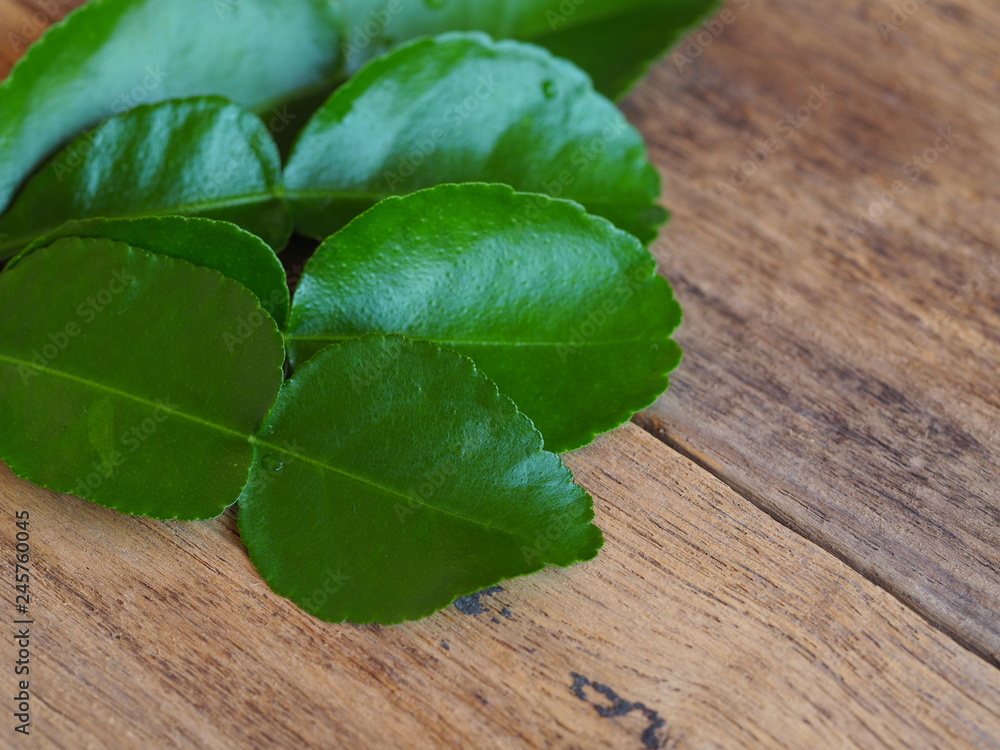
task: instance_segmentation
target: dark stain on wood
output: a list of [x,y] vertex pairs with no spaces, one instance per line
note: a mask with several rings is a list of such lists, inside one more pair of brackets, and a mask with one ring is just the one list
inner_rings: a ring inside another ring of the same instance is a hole
[[482,597],[487,596],[491,597],[497,593],[501,592],[505,589],[499,586],[493,586],[479,592],[456,599],[454,605],[461,613],[470,616],[477,616],[485,613],[489,610],[483,604]]
[[[590,704],[599,715],[605,718],[614,718],[628,715],[634,711],[642,713],[649,722],[641,736],[643,748],[650,750],[658,750],[664,747],[669,738],[669,729],[666,720],[656,711],[639,702],[631,702],[624,699],[607,685],[594,682],[580,674],[573,672],[569,674],[573,679],[571,690],[580,699]],[[587,694],[588,686],[607,701],[591,699]]]

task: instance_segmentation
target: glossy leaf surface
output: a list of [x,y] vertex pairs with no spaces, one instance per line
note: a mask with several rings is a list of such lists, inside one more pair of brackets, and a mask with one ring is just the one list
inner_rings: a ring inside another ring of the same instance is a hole
[[0,278],[0,458],[17,474],[42,487],[76,495],[122,512],[159,518],[200,519],[215,517],[238,498],[248,476],[252,451],[250,440],[275,400],[282,378],[283,346],[275,324],[248,290],[217,272],[110,240],[67,238],[28,256]]
[[26,185],[6,215],[0,221],[0,257],[7,256],[68,221],[96,217],[133,217],[160,214],[197,215],[231,221],[259,236],[280,251],[291,233],[290,219],[283,199],[277,194],[281,183],[281,163],[275,143],[259,118],[218,97],[171,101],[132,110],[81,136],[55,155]]
[[242,284],[255,294],[263,307],[274,317],[280,328],[286,323],[290,304],[289,291],[285,271],[273,250],[259,238],[228,222],[176,216],[160,216],[129,219],[93,219],[69,222],[34,243],[8,264],[6,270],[13,268],[27,255],[66,237],[108,238],[153,252],[185,260],[195,265],[214,269]]
[[339,17],[330,0],[299,0],[289,3],[255,0],[93,0],[74,12],[30,48],[0,89],[0,213],[8,205],[16,188],[49,154],[82,131],[107,118],[142,104],[183,97],[219,95],[261,112],[311,91],[327,87],[338,73]]
[[298,365],[324,345],[372,332],[397,333],[451,347],[472,359],[537,425],[549,450],[560,452],[585,445],[595,434],[616,427],[668,388],[668,374],[680,361],[680,348],[669,338],[682,318],[667,281],[656,274],[655,260],[637,240],[570,202],[514,192],[505,186],[468,184],[438,187],[382,202],[325,242],[307,265],[293,301],[286,340],[293,365]]
[[335,93],[310,121],[295,147],[284,177],[298,228],[313,237],[324,238],[387,195],[408,193],[437,184],[486,181],[510,185],[519,190],[573,199],[648,243],[654,239],[667,214],[656,204],[660,191],[660,177],[648,160],[644,140],[610,101],[594,91],[588,77],[571,64],[557,59],[541,48],[512,41],[494,42],[483,34],[450,34],[409,44],[368,65]]
[[371,336],[326,348],[294,374],[257,437],[253,475],[240,501],[239,527],[254,563],[273,589],[316,616],[329,621],[393,623],[425,616],[456,599],[506,578],[527,574],[549,564],[565,566],[595,556],[602,543],[589,498],[556,456],[541,450],[541,438],[530,422],[467,358],[427,343],[395,337]]
[[597,89],[608,96],[617,99],[624,95],[653,62],[690,30],[718,8],[719,0],[506,0],[427,0],[421,3],[402,0],[345,0],[342,5],[346,16],[345,45],[350,69],[355,69],[370,58],[381,54],[390,46],[416,37],[460,30],[479,30],[498,38],[512,38],[537,44],[578,64],[594,79]]

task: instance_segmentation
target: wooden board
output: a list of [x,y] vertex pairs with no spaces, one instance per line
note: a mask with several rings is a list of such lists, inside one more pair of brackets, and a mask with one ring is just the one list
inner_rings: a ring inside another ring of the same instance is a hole
[[680,338],[687,354],[670,393],[638,421],[787,524],[837,555],[992,661],[1000,661],[1000,178],[1000,5],[988,0],[922,4],[892,27],[894,3],[784,1],[772,4],[733,2],[731,20],[691,64],[699,39],[661,66],[625,107],[652,142],[675,219],[656,249],[685,309],[687,319]]
[[0,5],[0,75],[5,76],[9,69],[24,53],[31,43],[38,39],[50,25],[62,19],[69,11],[83,4],[85,0],[1,0]]
[[[0,467],[0,560],[12,557],[13,512],[30,510],[35,580],[33,748],[460,747],[653,748],[811,747],[1000,748],[1000,671],[959,644],[996,659],[998,458],[996,376],[998,356],[997,185],[997,11],[983,0],[923,6],[883,41],[876,21],[891,18],[892,5],[858,1],[823,8],[797,0],[769,4],[733,0],[731,19],[695,41],[696,61],[673,56],[627,101],[626,110],[650,140],[676,217],[657,251],[686,308],[685,359],[671,392],[636,421],[664,442],[631,425],[566,459],[595,500],[608,545],[597,562],[510,582],[419,623],[388,628],[323,625],[271,593],[247,561],[230,516],[203,524],[166,524],[124,517],[81,501],[37,490]],[[0,0],[0,60],[7,64],[74,0]],[[739,190],[719,192],[732,164],[772,136],[779,145]],[[933,145],[935,129],[950,124],[960,137],[913,183],[902,171],[910,157]],[[808,101],[812,86],[836,92],[786,139],[776,122]],[[907,182],[889,208],[851,237],[856,214],[898,178]],[[8,729],[0,725],[0,747],[22,746]]]
[[633,425],[570,457],[569,463],[597,500],[598,520],[608,536],[607,548],[596,562],[522,579],[421,622],[385,628],[328,625],[313,619],[269,591],[246,559],[230,518],[204,524],[161,523],[122,516],[82,501],[39,491],[0,472],[4,559],[9,559],[14,509],[30,509],[36,585],[36,729],[39,746],[63,748],[477,747],[632,748],[1000,747],[1000,672],[951,641],[889,595],[801,537],[785,529],[714,478]]

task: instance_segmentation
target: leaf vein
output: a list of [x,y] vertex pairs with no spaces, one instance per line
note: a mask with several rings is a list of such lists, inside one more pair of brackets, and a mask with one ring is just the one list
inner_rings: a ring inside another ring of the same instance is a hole
[[509,530],[491,523],[450,511],[423,501],[389,487],[384,486],[366,478],[332,466],[320,460],[309,457],[263,441],[254,437],[249,440],[256,445],[270,449],[286,457],[303,462],[345,477],[354,481],[374,488],[407,501],[469,523],[495,530],[512,537],[523,540],[529,539],[519,532]]
[[[444,347],[465,345],[474,346],[545,347],[566,346],[575,348],[605,345],[614,345],[636,343],[661,343],[656,341],[639,337],[630,339],[587,341],[582,342],[558,341],[503,341],[451,340],[415,336],[411,336],[412,340],[418,340],[427,341]],[[285,340],[312,341],[326,341],[332,343],[337,343],[358,338],[366,334],[361,334],[349,336],[334,336],[285,334]]]
[[253,436],[244,434],[219,424],[211,422],[191,414],[173,409],[160,402],[151,401],[145,398],[69,373],[49,367],[39,366],[34,363],[0,354],[0,362],[5,362],[11,365],[27,367],[41,374],[46,374],[90,387],[96,390],[159,409],[173,416],[177,416],[230,435],[250,441]]

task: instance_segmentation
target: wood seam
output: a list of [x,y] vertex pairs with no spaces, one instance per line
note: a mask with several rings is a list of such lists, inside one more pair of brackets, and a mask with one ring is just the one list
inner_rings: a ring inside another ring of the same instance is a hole
[[724,484],[735,493],[782,526],[848,566],[854,572],[886,592],[961,647],[999,670],[1000,662],[948,627],[946,623],[935,618],[921,607],[919,603],[910,599],[884,579],[860,568],[848,555],[842,553],[821,538],[814,538],[798,525],[783,515],[757,492],[750,489],[728,474],[720,467],[714,465],[663,430],[642,424],[644,420],[633,419],[632,423],[677,453],[689,460]]

